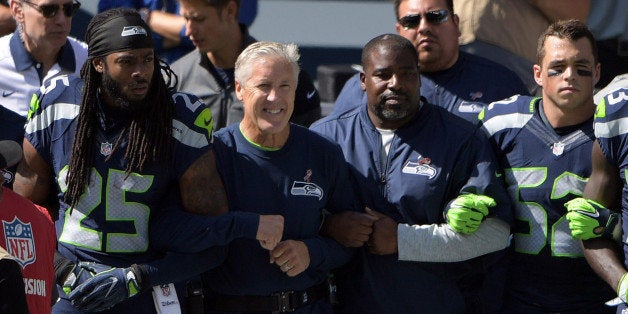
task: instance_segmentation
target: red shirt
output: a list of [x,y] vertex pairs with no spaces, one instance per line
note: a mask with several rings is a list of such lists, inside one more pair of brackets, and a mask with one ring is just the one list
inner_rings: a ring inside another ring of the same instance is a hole
[[0,201],[0,219],[3,223],[0,227],[0,244],[22,267],[25,288],[25,292],[30,313],[50,313],[52,292],[55,287],[54,282],[54,254],[56,247],[56,235],[53,221],[45,208],[36,205],[7,188],[3,187],[3,191]]

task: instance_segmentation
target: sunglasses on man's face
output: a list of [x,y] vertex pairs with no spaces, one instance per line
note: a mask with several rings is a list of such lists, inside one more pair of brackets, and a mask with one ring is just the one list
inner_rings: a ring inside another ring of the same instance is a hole
[[78,11],[81,5],[78,1],[61,5],[52,4],[40,5],[30,2],[26,0],[21,1],[29,5],[38,11],[46,18],[51,18],[55,17],[60,7],[66,17],[71,17],[75,15]]
[[399,19],[398,23],[407,30],[407,29],[416,28],[419,24],[422,17],[430,24],[441,24],[447,21],[449,17],[449,11],[445,9],[437,10],[427,12],[423,15],[419,14],[413,14],[407,15]]

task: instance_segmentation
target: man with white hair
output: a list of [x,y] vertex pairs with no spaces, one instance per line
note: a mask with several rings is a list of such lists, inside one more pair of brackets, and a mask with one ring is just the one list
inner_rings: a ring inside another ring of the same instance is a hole
[[225,262],[205,275],[203,283],[206,288],[206,311],[250,312],[254,311],[312,313],[330,313],[329,288],[326,281],[329,271],[347,262],[352,252],[330,238],[319,236],[319,228],[322,223],[324,211],[335,212],[355,209],[355,198],[349,179],[349,172],[339,147],[319,135],[289,121],[295,106],[295,93],[299,70],[298,61],[299,55],[296,45],[267,42],[258,42],[250,45],[239,56],[235,64],[235,93],[244,106],[244,116],[241,122],[222,129],[215,133],[214,146],[218,170],[224,182],[231,213],[248,212],[263,214],[278,214],[285,217],[285,232],[281,242],[268,253],[251,240],[237,239],[231,242]]
[[87,45],[69,36],[73,17],[78,11],[80,7],[80,2],[73,0],[10,0],[10,10],[17,24],[15,32],[0,38],[0,91],[2,95],[0,104],[26,118],[32,95],[43,85],[58,75],[69,74],[78,75],[83,64],[87,57]]

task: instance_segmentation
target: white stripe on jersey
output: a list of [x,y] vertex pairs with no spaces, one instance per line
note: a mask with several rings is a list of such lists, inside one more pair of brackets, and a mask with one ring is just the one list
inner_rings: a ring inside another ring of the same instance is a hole
[[187,108],[192,112],[196,112],[196,110],[201,106],[205,104],[197,98],[194,102],[190,99],[189,95],[185,93],[177,92],[178,93],[174,93],[172,97],[176,105],[178,103],[177,99],[180,98],[184,101]]
[[511,113],[512,114],[499,115],[495,117],[491,118],[484,122],[483,121],[483,126],[490,136],[494,135],[497,132],[509,128],[522,128],[533,116],[533,114]]
[[51,124],[55,121],[63,119],[68,119],[70,120],[76,118],[78,115],[80,106],[75,104],[67,103],[56,103],[52,105],[47,107],[40,113],[36,115],[30,119],[26,126],[26,133],[31,134],[35,132],[43,130],[51,126]]
[[595,136],[598,138],[611,138],[620,135],[628,133],[628,117],[622,118],[606,122],[598,122],[594,123]]
[[173,137],[183,144],[191,147],[198,148],[202,148],[209,145],[206,135],[195,131],[191,129],[183,123],[173,118]]

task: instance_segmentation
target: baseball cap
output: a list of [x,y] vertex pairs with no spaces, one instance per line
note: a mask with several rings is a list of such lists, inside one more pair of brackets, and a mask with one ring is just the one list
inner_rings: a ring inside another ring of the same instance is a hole
[[22,156],[22,148],[17,142],[9,140],[0,141],[0,170],[5,168],[10,167],[16,164],[21,160]]

